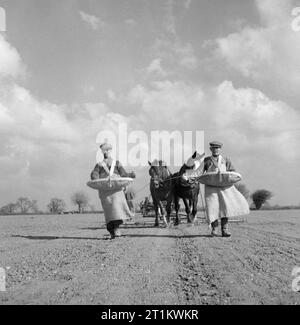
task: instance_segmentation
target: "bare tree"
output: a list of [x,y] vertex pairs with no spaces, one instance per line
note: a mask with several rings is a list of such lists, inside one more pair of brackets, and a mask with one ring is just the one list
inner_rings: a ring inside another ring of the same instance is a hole
[[6,215],[10,215],[15,213],[18,207],[17,206],[15,203],[10,203],[0,208],[0,214]]
[[270,191],[262,189],[263,190],[258,190],[254,192],[251,196],[251,197],[256,208],[258,211],[262,206],[262,205],[266,203],[273,195]]
[[39,211],[38,207],[37,202],[36,200],[32,200],[30,204],[30,208],[29,209],[34,213],[38,213]]
[[78,206],[78,209],[79,213],[83,212],[84,208],[88,205],[89,201],[89,199],[87,195],[83,192],[77,192],[72,195],[71,200],[73,204]]
[[29,210],[31,206],[31,202],[28,198],[24,197],[20,197],[17,201],[16,203],[18,207],[19,209],[20,207],[20,211],[22,214],[26,214]]
[[20,212],[23,214],[27,214],[30,210],[35,213],[39,212],[38,211],[37,201],[35,200],[31,200],[25,197],[21,197],[17,200],[16,205],[19,209],[20,207]]
[[64,211],[66,206],[65,202],[61,199],[56,198],[52,198],[50,201],[50,202],[47,207],[51,213],[59,213]]

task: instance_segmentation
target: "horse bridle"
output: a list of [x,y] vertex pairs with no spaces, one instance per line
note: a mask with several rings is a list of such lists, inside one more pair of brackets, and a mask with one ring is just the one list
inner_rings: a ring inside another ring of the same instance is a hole
[[[164,187],[165,181],[169,179],[161,179],[159,174],[155,168],[153,168],[154,171],[157,177],[158,177],[159,187]],[[172,175],[168,167],[166,168],[167,170],[167,178]],[[151,174],[151,181],[155,181],[154,177]]]
[[183,181],[182,176],[185,174],[183,173],[182,173],[179,178],[179,180],[178,180],[181,186],[186,187],[192,187],[192,188],[197,185],[197,183],[196,179],[191,179],[191,178],[187,180],[184,180],[184,184],[182,181]]

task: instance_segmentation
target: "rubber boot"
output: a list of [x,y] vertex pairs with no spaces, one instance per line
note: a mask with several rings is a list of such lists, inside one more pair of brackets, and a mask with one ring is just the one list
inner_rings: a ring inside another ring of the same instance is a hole
[[215,220],[215,221],[211,223],[212,230],[211,232],[211,236],[213,237],[217,237],[218,235],[217,231],[218,225],[218,220]]
[[221,221],[221,227],[222,233],[222,237],[231,237],[231,233],[229,231],[228,222],[228,218],[222,218]]

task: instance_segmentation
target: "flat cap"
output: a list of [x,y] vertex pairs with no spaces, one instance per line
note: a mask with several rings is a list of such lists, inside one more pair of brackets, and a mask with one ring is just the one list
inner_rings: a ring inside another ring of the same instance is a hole
[[108,143],[103,143],[100,145],[100,149],[103,150],[112,150],[112,145]]
[[213,141],[209,143],[211,147],[220,148],[224,147],[223,146],[223,143],[222,143],[218,141]]

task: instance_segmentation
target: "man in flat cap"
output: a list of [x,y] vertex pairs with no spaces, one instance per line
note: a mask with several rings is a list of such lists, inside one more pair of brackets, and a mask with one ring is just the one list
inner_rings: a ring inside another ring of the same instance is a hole
[[209,143],[212,154],[211,156],[204,159],[204,170],[205,172],[218,171],[235,171],[235,169],[229,159],[221,156],[221,152],[223,145],[221,142],[217,141],[213,141]]
[[[249,213],[249,205],[241,193],[233,186],[224,188],[205,185],[205,193],[206,209],[208,221],[212,229],[212,236],[217,236],[218,220],[221,217],[221,231],[223,237],[230,237],[231,235],[228,228],[228,218]],[[204,163],[203,172],[218,172],[220,173],[228,171],[235,171],[235,169],[228,158],[221,156],[221,152],[223,145],[220,141],[212,141],[210,144],[211,156],[204,159]]]
[[[115,191],[103,191],[103,192],[99,190],[99,197],[101,201],[104,212],[107,229],[110,233],[112,240],[116,237],[120,237],[121,233],[119,228],[123,221],[132,218],[133,214],[130,210],[126,201],[125,194],[123,190]],[[126,177],[135,178],[135,172],[127,173],[126,171],[118,160],[113,159],[111,155],[112,147],[109,143],[104,143],[100,145],[104,158],[101,163],[97,163],[94,169],[91,174],[91,180],[102,178],[106,178],[110,175],[117,175],[122,177]]]
[[92,172],[92,179],[94,173],[94,179],[100,178],[104,178],[108,176],[107,169],[109,169],[109,171],[111,167],[114,167],[114,171],[113,173],[122,177],[128,177],[135,178],[135,174],[134,172],[128,173],[126,171],[119,161],[113,159],[111,154],[112,150],[112,145],[106,142],[102,144],[101,143],[100,148],[104,157],[103,161],[102,162],[97,164]]

